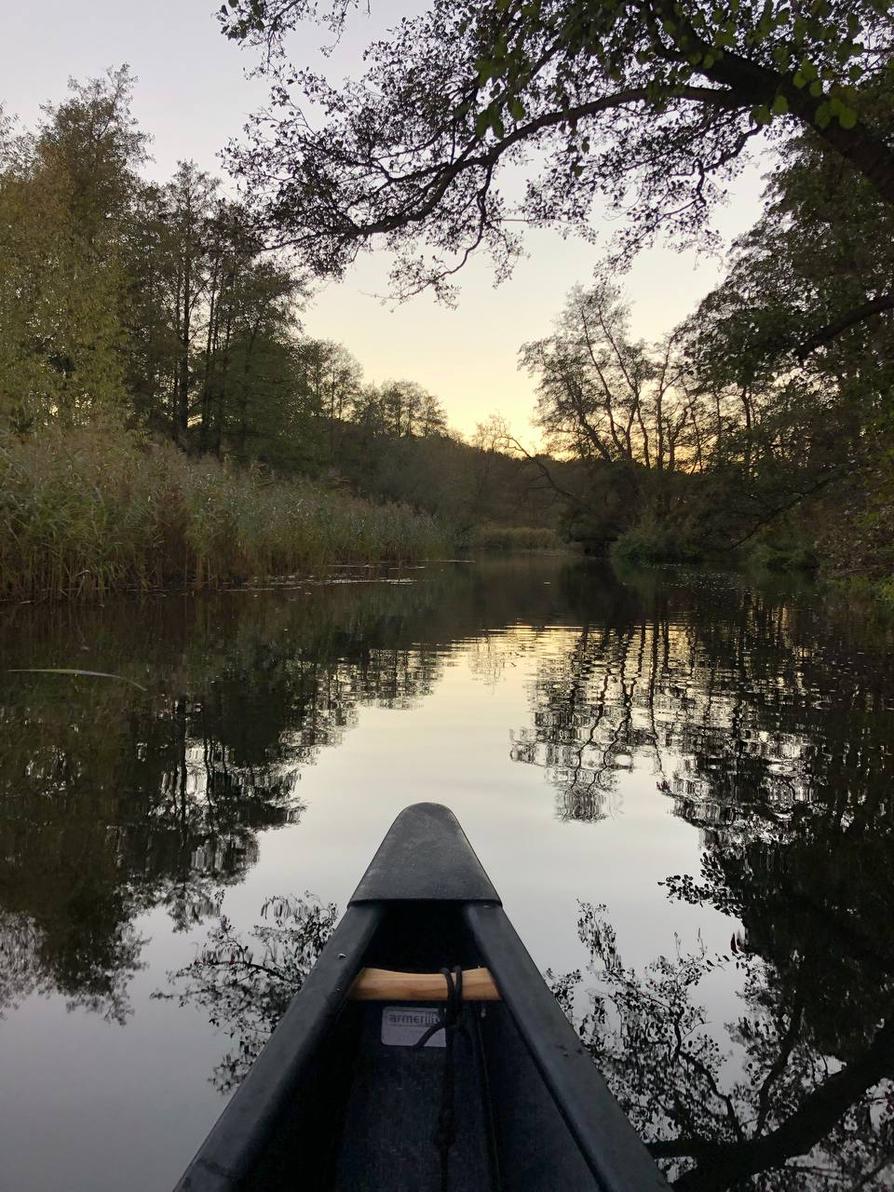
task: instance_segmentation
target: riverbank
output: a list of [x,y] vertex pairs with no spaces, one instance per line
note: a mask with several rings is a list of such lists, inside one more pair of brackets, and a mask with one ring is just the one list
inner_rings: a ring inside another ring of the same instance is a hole
[[39,439],[0,436],[0,600],[72,599],[99,596],[115,591],[167,589],[212,589],[270,575],[292,573],[337,563],[410,562],[449,554],[452,536],[436,519],[398,504],[374,504],[309,481],[277,478],[261,467],[242,468],[207,457],[189,457],[170,443],[157,443],[120,428],[44,432]]

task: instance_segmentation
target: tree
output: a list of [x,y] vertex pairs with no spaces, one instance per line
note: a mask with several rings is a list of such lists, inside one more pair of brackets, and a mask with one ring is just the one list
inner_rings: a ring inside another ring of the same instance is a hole
[[260,439],[290,434],[300,377],[295,342],[298,329],[297,309],[306,292],[300,276],[281,261],[262,252],[263,245],[251,227],[243,206],[219,196],[219,183],[191,162],[181,162],[173,179],[166,186],[145,188],[130,238],[129,259],[132,295],[129,325],[128,384],[137,413],[151,428],[162,429],[182,444],[220,454],[229,443],[242,458],[252,454]]
[[[522,346],[521,362],[538,382],[538,418],[552,448],[594,462],[636,465],[659,472],[703,469],[705,462],[701,419],[695,403],[686,390],[686,377],[672,338],[652,351],[641,341],[632,341],[629,332],[629,311],[616,287],[604,280],[589,290],[575,288],[553,336]],[[684,450],[692,439],[693,451]]]
[[385,433],[397,438],[425,437],[446,432],[446,418],[438,400],[413,381],[390,381],[383,386],[379,398]]
[[891,437],[891,396],[894,391],[894,293],[892,289],[894,212],[838,160],[821,153],[808,136],[793,140],[770,177],[764,217],[735,244],[726,279],[706,297],[680,331],[681,347],[705,396],[737,417],[718,426],[722,441],[716,457],[715,504],[726,511],[733,539],[741,539],[812,497],[813,534],[825,524],[825,550],[833,550],[840,565],[890,569],[890,516],[886,515]]
[[794,138],[768,178],[765,215],[734,244],[725,281],[703,301],[690,323],[690,341],[702,361],[709,362],[716,376],[724,368],[724,378],[758,387],[777,373],[806,365],[811,371],[832,373],[849,357],[878,352],[882,345],[871,341],[885,325],[881,317],[894,308],[892,236],[894,232],[894,208],[882,202],[867,183],[856,180],[842,162],[819,151],[811,137]]
[[334,341],[303,338],[297,346],[297,356],[300,374],[300,391],[307,410],[313,413],[325,427],[329,458],[335,458],[342,445],[342,429],[359,399],[362,388],[362,368],[355,358],[340,344]]
[[144,158],[145,138],[134,126],[130,113],[131,75],[126,68],[85,84],[71,83],[69,98],[57,105],[44,107],[44,121],[35,132],[14,137],[9,129],[0,141],[0,253],[3,259],[0,281],[0,411],[17,430],[37,427],[52,418],[77,425],[103,410],[122,410],[125,338],[122,324],[127,298],[127,278],[123,242],[139,185],[135,171]]
[[[398,251],[392,279],[401,294],[429,284],[448,294],[450,278],[480,245],[489,248],[502,275],[518,249],[515,223],[551,224],[590,233],[589,215],[598,194],[629,218],[620,246],[627,254],[664,230],[683,241],[703,235],[711,206],[735,171],[748,144],[767,125],[774,136],[808,128],[816,141],[870,183],[885,203],[894,203],[894,150],[877,108],[891,82],[892,21],[886,0],[819,0],[808,7],[769,0],[761,6],[703,0],[501,0],[494,5],[475,0],[435,0],[429,13],[402,22],[390,36],[369,48],[364,78],[335,89],[321,76],[288,64],[283,39],[316,8],[309,0],[233,0],[220,11],[225,35],[262,50],[260,69],[273,77],[272,107],[252,120],[247,143],[230,147],[230,164],[252,192],[258,213],[280,240],[297,246],[315,274],[341,274],[371,237]],[[524,164],[529,182],[521,202],[499,184],[502,168]],[[339,0],[329,8],[330,24],[340,29],[350,0]],[[323,118],[317,122],[292,99],[296,86]]]
[[602,277],[591,289],[574,288],[552,336],[522,346],[520,360],[537,382],[539,423],[551,452],[581,461],[589,471],[589,487],[582,503],[574,493],[564,494],[583,521],[576,532],[594,542],[613,539],[638,520],[667,520],[689,491],[682,481],[706,472],[713,462],[717,431],[712,409],[693,383],[674,335],[653,347],[632,338],[629,329],[629,311],[616,285]]
[[301,294],[301,284],[293,274],[273,261],[260,258],[256,245],[246,251],[235,238],[224,252],[224,280],[214,306],[210,307],[203,371],[200,436],[203,446],[213,446],[219,455],[223,441],[229,441],[244,460],[279,440],[288,456],[290,446],[302,453],[301,441],[307,434],[300,385],[300,361],[296,342],[298,326],[295,304]]
[[185,440],[190,421],[191,361],[202,329],[199,323],[200,309],[209,289],[217,281],[210,259],[210,227],[215,211],[215,201],[218,184],[192,162],[181,162],[173,179],[163,190],[158,216],[168,229],[166,244],[168,251],[168,309],[176,348],[171,395],[171,420],[175,436]]

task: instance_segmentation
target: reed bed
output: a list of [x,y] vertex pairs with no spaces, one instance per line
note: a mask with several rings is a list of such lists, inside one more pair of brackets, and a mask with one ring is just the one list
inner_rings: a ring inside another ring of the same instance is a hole
[[433,518],[396,504],[376,505],[307,481],[276,478],[260,468],[242,468],[206,458],[190,458],[171,444],[152,443],[121,429],[52,431],[32,440],[0,435],[0,599],[56,599],[99,596],[120,589],[213,588],[345,562],[412,561],[434,557],[449,550],[449,535]]

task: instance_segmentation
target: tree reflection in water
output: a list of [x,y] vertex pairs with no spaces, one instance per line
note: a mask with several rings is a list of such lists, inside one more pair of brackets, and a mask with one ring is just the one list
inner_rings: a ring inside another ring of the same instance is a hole
[[[894,1184],[894,812],[894,721],[890,688],[890,637],[882,626],[877,641],[844,610],[841,617],[721,582],[695,580],[677,595],[672,584],[608,608],[597,596],[580,601],[581,621],[566,652],[544,658],[533,688],[533,727],[515,735],[513,758],[544,767],[557,789],[560,817],[599,820],[624,790],[619,776],[634,769],[653,775],[658,794],[671,799],[674,813],[703,830],[702,874],[669,876],[668,896],[718,909],[743,926],[726,957],[698,953],[658,959],[642,974],[623,965],[604,908],[583,906],[579,927],[597,982],[590,1011],[579,1021],[580,1032],[630,1115],[682,1189],[881,1188]],[[697,997],[698,983],[715,969],[740,968],[742,1014],[718,1040]],[[557,991],[571,1009],[578,973],[557,981]]]
[[640,591],[608,587],[579,591],[587,572],[571,569],[565,574],[567,596],[581,618],[565,651],[544,654],[533,690],[533,725],[514,734],[513,756],[519,761],[544,767],[559,792],[559,814],[568,819],[595,820],[606,814],[606,798],[618,789],[619,774],[651,767],[660,790],[674,797],[678,814],[711,832],[749,820],[771,832],[789,818],[795,805],[822,800],[846,801],[852,789],[875,800],[885,797],[887,775],[893,774],[894,726],[888,671],[890,640],[867,653],[866,626],[830,617],[828,610],[735,586],[713,577],[694,577],[690,583]]
[[301,816],[300,775],[322,749],[337,745],[364,705],[406,709],[429,694],[443,669],[445,648],[513,623],[548,624],[560,603],[541,577],[556,564],[533,558],[492,562],[485,570],[459,566],[425,572],[418,583],[400,583],[363,569],[361,585],[302,583],[298,590],[111,600],[107,606],[0,607],[0,658],[5,668],[82,667],[124,675],[148,689],[144,694],[130,684],[41,674],[4,674],[0,702],[0,1010],[0,1014],[34,993],[60,993],[68,1002],[121,1022],[129,1013],[127,989],[140,964],[144,940],[134,925],[141,914],[164,906],[176,930],[188,929],[217,911],[221,889],[241,880],[258,855],[258,834],[295,821]]
[[[577,929],[591,959],[586,980],[579,971],[548,980],[620,1103],[677,1189],[695,1190],[756,1189],[765,1191],[891,1187],[894,1163],[894,1022],[882,1014],[891,1007],[891,981],[874,989],[876,1010],[861,1026],[839,1014],[836,1026],[829,1021],[824,989],[815,985],[809,964],[787,973],[753,951],[741,936],[732,938],[728,955],[681,952],[658,958],[639,973],[623,963],[605,906],[582,905]],[[262,921],[245,940],[222,916],[192,964],[168,976],[175,991],[156,994],[204,1009],[212,1025],[225,1031],[233,1042],[210,1077],[222,1093],[239,1084],[315,961],[338,919],[336,907],[305,899],[271,899],[262,910]],[[698,997],[700,983],[714,971],[738,969],[742,1012],[719,1037]]]
[[[751,1189],[769,1190],[890,1188],[894,1170],[894,1022],[890,1017],[891,983],[878,991],[878,1004],[889,1016],[864,1018],[861,1027],[840,1017],[837,1033],[829,1034],[823,998],[802,970],[792,984],[774,965],[733,938],[731,954],[724,956],[701,951],[659,957],[639,973],[623,963],[605,907],[583,904],[579,924],[580,938],[591,954],[589,1009],[576,1020],[579,1033],[625,1110],[677,1188],[694,1190]],[[720,1038],[698,998],[700,982],[713,971],[734,967],[740,970],[742,1011]],[[582,974],[574,973],[554,981],[555,990],[573,1019],[574,993]]]
[[299,603],[285,599],[245,607],[250,595],[201,601],[151,601],[112,609],[13,610],[21,624],[3,640],[8,665],[52,666],[84,647],[108,669],[137,679],[150,690],[143,694],[130,684],[33,674],[13,675],[0,706],[0,846],[5,862],[0,873],[0,1014],[34,992],[63,994],[68,1002],[122,1023],[129,1013],[127,990],[146,942],[133,925],[140,914],[160,905],[168,910],[175,930],[188,929],[219,909],[221,889],[240,880],[258,856],[258,833],[295,821],[301,815],[300,772],[322,748],[337,744],[364,702],[404,708],[428,692],[442,665],[438,650],[409,644],[413,614],[423,615],[426,601],[411,589],[388,585],[357,600],[354,592],[321,593]]
[[292,999],[301,986],[337,923],[338,911],[334,904],[324,905],[310,897],[273,897],[261,909],[262,922],[255,926],[246,939],[236,932],[226,916],[221,915],[192,964],[168,975],[175,992],[156,991],[154,998],[177,999],[181,1005],[193,1005],[205,1009],[211,1026],[222,1029],[234,1043],[212,1072],[212,1083],[224,1094],[240,1083]]
[[[891,640],[856,614],[698,576],[616,580],[603,571],[575,565],[543,576],[456,570],[434,584],[347,587],[254,601],[249,593],[200,601],[156,601],[101,610],[20,611],[3,636],[4,666],[83,664],[127,675],[150,689],[35,675],[9,677],[0,715],[0,1011],[36,991],[53,992],[119,1022],[128,1014],[127,988],[141,961],[140,914],[165,906],[176,929],[216,919],[199,964],[177,975],[174,993],[199,1004],[233,1033],[233,1047],[214,1077],[222,1088],[239,1078],[305,973],[333,921],[333,908],[302,902],[272,903],[259,934],[243,943],[219,916],[222,889],[241,878],[257,856],[259,833],[301,817],[300,774],[321,749],[338,742],[364,703],[406,707],[433,690],[450,643],[478,641],[474,679],[495,685],[522,651],[535,651],[531,725],[514,736],[513,757],[546,767],[562,819],[597,820],[636,783],[701,832],[701,873],[668,876],[667,895],[728,914],[740,924],[728,956],[671,954],[643,972],[625,967],[604,910],[583,906],[579,931],[592,959],[589,975],[559,980],[559,994],[579,1011],[578,1028],[625,1106],[680,1188],[829,1189],[892,1187],[894,1046],[894,787]],[[739,1013],[726,1029],[705,1008],[717,970],[739,981]]]

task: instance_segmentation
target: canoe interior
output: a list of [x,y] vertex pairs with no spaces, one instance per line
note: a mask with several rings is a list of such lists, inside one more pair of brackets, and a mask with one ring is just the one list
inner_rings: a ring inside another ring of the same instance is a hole
[[[268,1143],[244,1185],[251,1190],[296,1188],[356,1192],[386,1189],[441,1192],[442,1156],[437,1140],[445,1055],[443,1046],[418,1047],[382,1042],[383,1015],[390,1009],[380,1002],[347,1002],[284,1109]],[[535,1067],[504,1003],[467,1003],[453,1049],[454,1115],[455,1136],[448,1155],[449,1192],[525,1189],[531,1192],[595,1188],[597,1184]],[[389,907],[364,957],[364,965],[424,972],[455,965],[471,968],[483,963],[456,903],[393,904]],[[444,1004],[404,1003],[390,1015],[414,1009],[442,1009]]]

